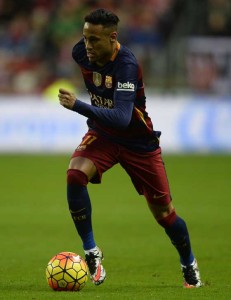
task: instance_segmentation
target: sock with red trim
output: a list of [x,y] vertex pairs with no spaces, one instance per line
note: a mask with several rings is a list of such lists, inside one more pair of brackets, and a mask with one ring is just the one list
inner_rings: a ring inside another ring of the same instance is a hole
[[191,264],[194,260],[194,256],[192,252],[189,234],[188,231],[185,221],[183,219],[176,215],[175,211],[163,219],[157,221],[163,227],[164,227],[166,233],[177,250],[180,256],[180,261],[182,265],[187,266]]
[[88,250],[94,248],[96,245],[94,238],[92,226],[92,216],[91,218],[92,210],[91,203],[86,185],[87,185],[88,181],[87,177],[82,171],[70,169],[67,173],[67,197],[68,201],[69,209],[77,231],[83,243],[84,250]]

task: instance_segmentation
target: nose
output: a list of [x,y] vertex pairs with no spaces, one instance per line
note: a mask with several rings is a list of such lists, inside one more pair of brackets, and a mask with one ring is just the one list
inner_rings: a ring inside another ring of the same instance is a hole
[[91,50],[92,48],[92,47],[91,43],[87,40],[85,40],[85,47],[87,50]]

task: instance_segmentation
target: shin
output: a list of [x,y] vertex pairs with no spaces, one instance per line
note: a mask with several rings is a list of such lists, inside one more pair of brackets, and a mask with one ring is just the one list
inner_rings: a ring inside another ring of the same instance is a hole
[[171,203],[166,206],[157,206],[149,205],[150,208],[158,223],[164,228],[166,233],[177,250],[180,256],[180,260],[182,265],[189,265],[193,262],[194,258],[191,248],[190,240],[188,230],[185,221],[177,215]]
[[67,196],[69,208],[71,215],[78,233],[82,240],[84,249],[87,250],[95,247],[95,244],[93,235],[91,215],[91,203],[87,189],[86,185],[88,184],[88,179],[85,173],[81,171],[74,169],[69,169],[67,172]]

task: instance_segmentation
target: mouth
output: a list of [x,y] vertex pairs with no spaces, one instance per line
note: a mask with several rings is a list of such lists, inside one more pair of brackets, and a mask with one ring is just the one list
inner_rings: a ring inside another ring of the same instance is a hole
[[87,57],[90,59],[95,57],[95,54],[91,52],[87,52]]

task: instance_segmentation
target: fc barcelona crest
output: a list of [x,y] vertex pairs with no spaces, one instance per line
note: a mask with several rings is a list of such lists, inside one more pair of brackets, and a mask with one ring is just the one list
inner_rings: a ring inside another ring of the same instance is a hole
[[112,86],[112,77],[107,75],[106,74],[105,80],[105,84],[106,88],[111,88]]
[[93,73],[93,81],[96,87],[97,85],[97,87],[100,86],[102,83],[102,75],[100,73],[94,72]]

